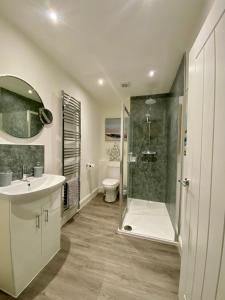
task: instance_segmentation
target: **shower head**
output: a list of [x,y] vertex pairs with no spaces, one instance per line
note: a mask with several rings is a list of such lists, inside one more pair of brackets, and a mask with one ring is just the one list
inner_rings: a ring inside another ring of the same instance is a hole
[[152,105],[156,103],[156,100],[155,100],[151,98],[150,98],[146,100],[145,103],[147,105]]

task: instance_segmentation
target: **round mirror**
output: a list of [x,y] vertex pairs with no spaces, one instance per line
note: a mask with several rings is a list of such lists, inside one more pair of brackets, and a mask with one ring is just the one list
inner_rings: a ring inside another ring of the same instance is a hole
[[[45,111],[43,103],[40,97],[34,88],[22,79],[12,76],[2,76],[0,79],[0,129],[5,132],[13,136],[21,138],[29,138],[34,136],[38,134],[42,129],[45,123],[41,117],[41,111]],[[47,117],[49,115],[46,113]]]

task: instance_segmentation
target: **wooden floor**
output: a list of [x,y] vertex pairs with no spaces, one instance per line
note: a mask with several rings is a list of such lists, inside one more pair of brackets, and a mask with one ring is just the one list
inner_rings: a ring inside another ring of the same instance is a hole
[[[21,295],[18,299],[23,300],[119,300],[173,300],[177,299],[179,271],[180,262],[178,252],[174,246],[164,245],[153,242],[116,234],[119,212],[118,203],[110,204],[103,202],[102,195],[99,195],[89,204],[70,222],[63,227],[62,232],[62,249],[57,255],[29,286]],[[0,292],[0,300],[12,300],[12,298]]]

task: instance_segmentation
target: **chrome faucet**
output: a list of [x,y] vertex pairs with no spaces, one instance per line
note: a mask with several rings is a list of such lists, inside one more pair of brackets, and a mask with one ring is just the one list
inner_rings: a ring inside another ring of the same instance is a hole
[[30,181],[28,179],[28,177],[32,175],[33,174],[28,174],[27,172],[27,168],[24,164],[22,167],[22,179],[20,180],[24,181],[28,181],[26,182]]

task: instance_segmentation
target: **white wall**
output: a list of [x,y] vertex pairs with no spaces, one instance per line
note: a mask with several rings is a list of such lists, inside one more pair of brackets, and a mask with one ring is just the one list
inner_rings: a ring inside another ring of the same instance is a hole
[[113,106],[109,105],[110,106],[105,106],[101,107],[101,112],[100,110],[101,115],[100,116],[101,128],[100,132],[101,138],[101,152],[100,150],[101,155],[101,159],[108,159],[106,152],[107,147],[114,144],[114,142],[105,141],[105,119],[108,118],[120,118],[121,116],[121,105],[119,101],[115,103],[114,104]]
[[[115,101],[115,102],[112,106],[110,105],[101,107],[100,116],[100,121],[101,125],[100,132],[100,160],[99,181],[99,186],[101,186],[102,180],[107,177],[106,170],[106,164],[109,159],[108,155],[107,154],[107,148],[112,147],[113,147],[114,143],[109,141],[105,141],[105,118],[120,118],[121,116],[121,104],[119,101]],[[115,142],[117,143],[119,144],[119,142]]]
[[[112,141],[105,141],[105,118],[121,118],[121,110],[122,106],[120,101],[115,101],[113,105],[113,106],[107,105],[109,106],[103,106],[100,113],[101,113],[100,117],[101,123],[101,129],[100,133],[101,137],[100,149],[101,149],[100,153],[99,176],[99,187],[103,186],[102,185],[102,180],[107,177],[107,161],[109,161],[109,157],[107,154],[107,149],[113,147],[114,143],[117,143],[120,149],[120,141],[116,142]],[[124,149],[124,183],[126,186],[127,182],[127,152],[128,152],[127,148],[128,144],[125,140]],[[130,100],[128,100],[124,102],[127,108],[129,109],[130,107]]]
[[[100,112],[101,132],[100,130],[101,140],[101,146],[100,156],[102,160],[104,160],[108,159],[107,155],[106,154],[106,150],[111,144],[111,146],[115,143],[113,142],[105,141],[105,118],[121,118],[121,111],[122,105],[120,101],[119,100],[115,100],[115,101],[113,104],[113,105],[102,106]],[[130,109],[130,98],[124,100],[124,103],[128,109],[129,111]]]
[[[98,162],[100,157],[99,134],[101,125],[99,110],[101,106],[71,78],[62,70],[56,66],[57,65],[14,27],[0,19],[0,38],[1,42],[0,53],[0,75],[7,74],[13,75],[22,78],[35,88],[43,100],[45,107],[49,108],[53,113],[54,120],[52,125],[44,128],[38,136],[30,139],[20,139],[14,138],[0,131],[0,143],[31,144],[45,144],[45,172],[56,174],[61,174],[61,167],[62,157],[61,153],[62,143],[62,130],[61,126],[62,122],[61,111],[61,90],[64,90],[73,96],[81,102],[82,116],[81,114],[82,126],[81,133],[82,137],[81,154],[82,158],[81,167],[81,199],[93,191],[98,185]],[[85,165],[89,162],[96,162],[96,169],[87,172]]]

